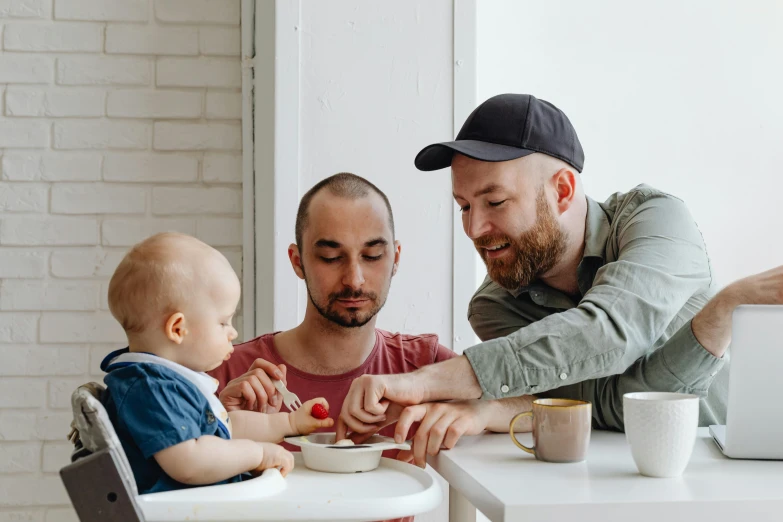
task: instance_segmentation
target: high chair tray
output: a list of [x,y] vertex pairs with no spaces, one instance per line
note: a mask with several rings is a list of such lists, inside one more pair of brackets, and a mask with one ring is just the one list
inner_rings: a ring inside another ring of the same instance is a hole
[[378,520],[416,515],[435,509],[441,502],[441,491],[432,474],[415,466],[384,458],[378,468],[369,472],[350,474],[336,474],[313,471],[305,467],[301,455],[296,453],[294,470],[284,479],[277,470],[267,470],[260,477],[240,483],[195,488],[170,492],[142,495],[136,498],[147,522],[213,521],[218,522],[279,520],[346,521]]

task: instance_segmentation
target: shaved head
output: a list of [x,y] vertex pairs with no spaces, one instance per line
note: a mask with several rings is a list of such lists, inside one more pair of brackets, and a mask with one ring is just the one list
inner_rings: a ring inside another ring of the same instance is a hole
[[321,181],[311,188],[301,199],[297,214],[295,228],[295,235],[296,243],[300,250],[303,250],[302,237],[309,223],[309,214],[311,202],[316,195],[325,190],[335,196],[352,200],[368,197],[372,193],[377,194],[383,201],[388,212],[389,225],[394,238],[394,221],[391,206],[387,196],[382,191],[369,181],[355,174],[343,172],[331,176]]

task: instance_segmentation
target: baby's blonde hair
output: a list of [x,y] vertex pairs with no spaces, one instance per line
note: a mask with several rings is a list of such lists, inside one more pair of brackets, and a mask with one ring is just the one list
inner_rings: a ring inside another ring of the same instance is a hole
[[108,291],[108,302],[111,313],[122,326],[128,335],[143,333],[158,320],[162,327],[166,318],[177,311],[185,304],[192,291],[190,290],[195,279],[196,254],[214,250],[203,242],[185,234],[165,232],[154,235],[133,246],[120,263],[112,276]]

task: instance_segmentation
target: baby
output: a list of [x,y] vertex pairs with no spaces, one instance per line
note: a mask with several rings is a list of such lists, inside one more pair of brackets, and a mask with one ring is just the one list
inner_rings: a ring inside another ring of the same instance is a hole
[[314,404],[328,405],[324,399],[313,399],[293,413],[266,414],[246,411],[227,412],[215,395],[217,381],[204,373],[221,365],[233,352],[232,341],[239,335],[231,323],[240,298],[240,283],[229,263],[222,254],[199,240],[182,234],[162,233],[151,237],[133,247],[118,266],[109,285],[109,308],[126,332],[129,347],[109,354],[101,364],[107,389],[103,402],[129,460],[140,493],[167,491],[191,486],[235,482],[266,469],[279,467],[284,476],[293,468],[293,455],[276,443],[288,435],[308,434],[319,428],[332,426],[332,419],[319,420],[310,415]]

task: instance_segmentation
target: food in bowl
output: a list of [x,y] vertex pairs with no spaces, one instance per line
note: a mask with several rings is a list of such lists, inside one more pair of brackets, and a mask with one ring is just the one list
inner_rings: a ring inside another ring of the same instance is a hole
[[334,443],[335,446],[353,446],[356,444],[350,439],[343,439]]

